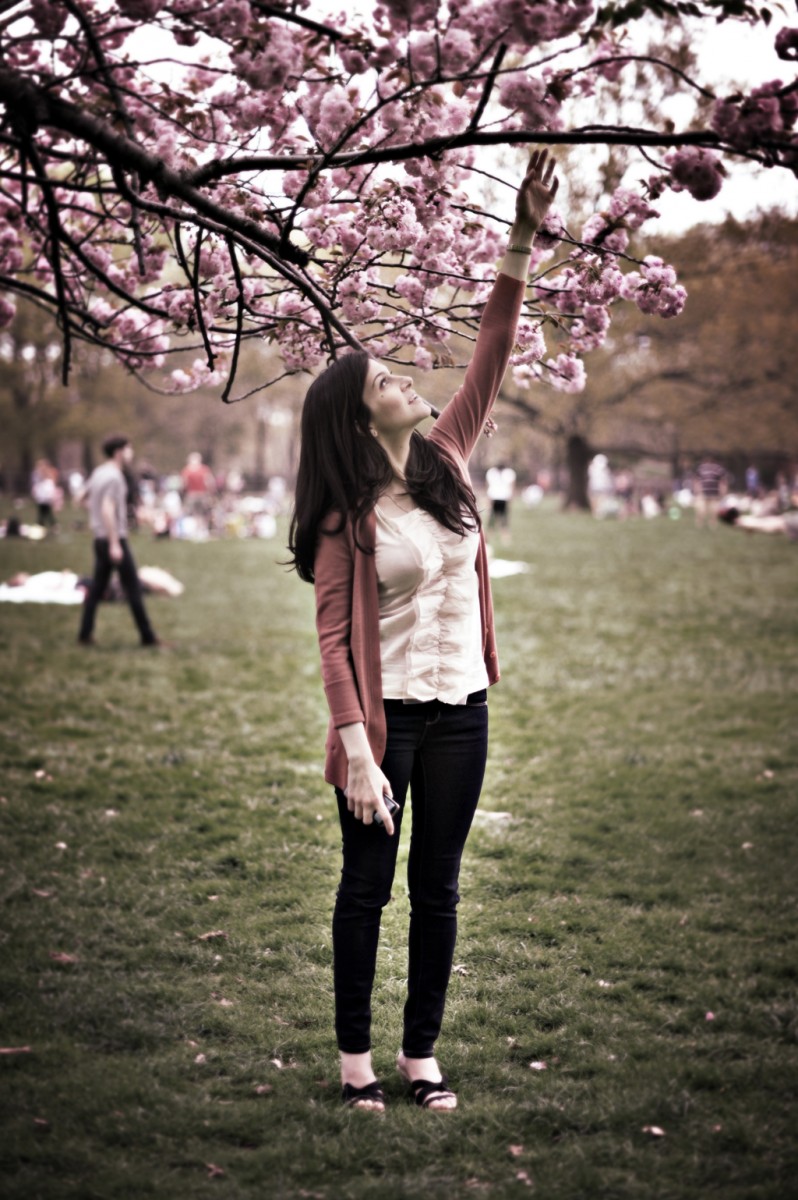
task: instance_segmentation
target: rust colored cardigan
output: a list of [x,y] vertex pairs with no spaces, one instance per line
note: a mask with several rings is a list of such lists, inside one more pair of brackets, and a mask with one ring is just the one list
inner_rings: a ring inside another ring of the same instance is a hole
[[[323,683],[331,715],[326,745],[325,780],[343,789],[347,785],[348,763],[337,727],[362,722],[376,763],[381,764],[387,740],[381,681],[378,584],[375,555],[357,549],[350,520],[338,534],[320,533],[314,566],[317,622]],[[429,435],[468,481],[468,462],[502,382],[514,341],[525,289],[523,283],[499,273],[483,313],[475,350],[462,384],[437,421]],[[486,547],[482,533],[476,557],[485,665],[491,685],[499,678]],[[373,550],[376,539],[376,518],[373,510],[365,519],[361,540]],[[335,529],[338,514],[331,514],[326,524]]]

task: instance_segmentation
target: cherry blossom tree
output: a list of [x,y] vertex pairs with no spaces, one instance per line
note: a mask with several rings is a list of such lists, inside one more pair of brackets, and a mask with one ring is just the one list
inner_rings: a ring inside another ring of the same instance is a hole
[[[655,52],[629,31],[646,27],[654,44],[681,23],[720,20],[769,21],[764,5],[736,0],[596,4],[591,0],[390,0],[346,12],[301,0],[0,0],[0,328],[13,320],[17,295],[58,315],[65,380],[80,340],[107,348],[124,365],[171,392],[214,383],[226,401],[236,398],[236,373],[243,341],[260,338],[279,348],[279,366],[263,385],[293,371],[312,370],[351,345],[426,369],[451,362],[453,333],[472,337],[504,247],[519,161],[500,147],[606,145],[632,148],[644,170],[640,184],[616,186],[570,229],[559,212],[551,212],[535,246],[526,315],[521,320],[513,369],[517,385],[542,380],[567,393],[585,387],[584,355],[606,341],[614,305],[627,300],[652,317],[673,318],[685,305],[685,293],[672,267],[654,255],[632,256],[629,236],[655,220],[657,199],[670,188],[710,202],[723,186],[730,160],[746,159],[766,170],[798,173],[798,83],[788,70],[798,56],[798,29],[782,28],[775,37],[774,59],[783,69],[747,94],[721,95],[689,73],[668,46]],[[583,115],[626,77],[695,99],[695,117],[680,130],[652,105],[641,123],[585,123]],[[488,204],[484,184],[503,201]]]

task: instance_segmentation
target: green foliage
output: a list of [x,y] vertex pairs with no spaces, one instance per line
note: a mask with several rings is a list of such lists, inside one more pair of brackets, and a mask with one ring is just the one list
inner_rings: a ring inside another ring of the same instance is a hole
[[[614,523],[519,508],[507,556],[527,561],[529,573],[495,582],[503,680],[491,695],[492,748],[484,799],[463,865],[460,941],[440,1055],[461,1095],[457,1114],[424,1114],[411,1107],[391,1067],[400,1034],[407,910],[401,870],[385,917],[375,1001],[375,1055],[391,1104],[385,1119],[340,1110],[331,1022],[329,923],[340,853],[333,801],[320,776],[326,715],[318,673],[311,590],[277,565],[278,543],[136,544],[137,560],[167,567],[187,584],[181,601],[151,600],[155,627],[176,646],[162,655],[141,651],[124,605],[101,608],[94,651],[75,646],[76,610],[6,605],[1,630],[5,718],[0,742],[3,927],[0,1046],[30,1050],[2,1056],[3,1194],[11,1200],[317,1197],[322,1200],[536,1194],[554,1200],[596,1195],[628,1200],[783,1200],[793,1188],[796,1156],[796,788],[795,698],[798,667],[794,545],[670,521]],[[0,543],[0,574],[90,564],[88,540],[74,536],[42,544]]]

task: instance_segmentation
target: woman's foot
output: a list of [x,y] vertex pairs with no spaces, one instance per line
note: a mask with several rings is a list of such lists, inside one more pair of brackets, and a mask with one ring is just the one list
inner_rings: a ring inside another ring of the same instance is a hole
[[370,1051],[363,1054],[349,1054],[340,1052],[342,1095],[342,1100],[348,1107],[381,1113],[385,1111],[385,1097],[373,1071]]
[[407,1057],[401,1050],[397,1057],[397,1069],[404,1080],[409,1084],[416,1104],[421,1107],[438,1111],[454,1110],[457,1106],[457,1095],[448,1088],[448,1080],[442,1073],[434,1057],[420,1059]]

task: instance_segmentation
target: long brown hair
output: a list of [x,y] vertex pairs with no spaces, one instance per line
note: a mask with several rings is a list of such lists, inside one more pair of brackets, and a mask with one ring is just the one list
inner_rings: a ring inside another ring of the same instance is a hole
[[[335,532],[340,532],[348,518],[353,522],[355,541],[361,551],[370,552],[361,538],[363,517],[374,508],[381,492],[389,485],[394,473],[384,449],[370,433],[370,413],[363,396],[370,357],[366,352],[353,352],[338,358],[312,383],[306,395],[301,420],[301,446],[289,540],[290,564],[304,581],[313,582],[316,550],[322,520],[333,511],[341,516]],[[451,531],[464,535],[481,527],[474,494],[455,467],[430,440],[413,431],[406,473],[407,492],[417,504]]]

